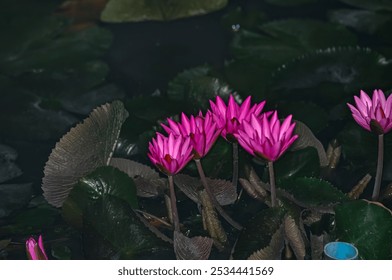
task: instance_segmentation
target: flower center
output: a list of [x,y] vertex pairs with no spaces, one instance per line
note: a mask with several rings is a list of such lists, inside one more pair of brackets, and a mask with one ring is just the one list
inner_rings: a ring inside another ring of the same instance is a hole
[[234,125],[235,124],[239,125],[239,123],[238,119],[234,117],[234,118],[231,119],[232,124]]
[[164,157],[165,161],[170,164],[172,160],[172,157],[168,154],[167,153]]

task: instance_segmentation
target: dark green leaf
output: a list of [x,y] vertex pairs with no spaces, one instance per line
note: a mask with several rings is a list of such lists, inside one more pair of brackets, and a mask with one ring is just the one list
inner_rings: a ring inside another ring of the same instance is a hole
[[318,176],[320,171],[320,167],[318,155],[316,149],[310,147],[294,152],[288,152],[282,156],[279,160],[274,163],[275,175],[278,183],[287,179],[292,178],[303,176]]
[[169,83],[168,94],[169,98],[179,101],[183,100],[187,101],[194,106],[196,112],[209,106],[209,102],[208,101],[218,95],[226,100],[232,91],[229,86],[217,78],[211,75],[211,69],[206,66],[201,66],[187,70],[179,74]]
[[320,208],[331,209],[333,205],[338,204],[336,203],[347,201],[348,197],[343,193],[328,182],[321,179],[315,178],[301,177],[303,178],[296,178],[279,183],[279,190],[283,191],[281,195],[290,199],[300,206],[308,208]]
[[388,11],[392,11],[392,5],[391,1],[387,0],[340,0],[340,1],[353,6],[372,10],[381,11],[385,10]]
[[364,259],[391,259],[392,255],[391,249],[392,247],[392,215],[391,211],[380,204],[363,200],[355,201],[344,203],[335,207],[336,217],[336,233],[339,240],[352,243],[356,246],[359,252],[359,258]]
[[[282,225],[285,212],[282,208],[270,208],[261,211],[248,222],[248,224],[240,235],[235,247],[233,255],[234,259],[246,259],[252,255],[255,251],[261,250],[268,247],[274,234],[280,230]],[[280,252],[271,252],[276,255],[280,255]],[[277,238],[283,242],[282,236],[281,238]],[[283,246],[279,249],[282,250]]]
[[391,16],[387,14],[377,13],[373,11],[366,10],[346,9],[342,9],[340,10],[336,10],[329,13],[329,19],[333,22],[337,23],[353,28],[358,31],[363,32],[370,34],[374,34],[378,29],[388,22],[391,18]]
[[149,20],[170,20],[204,14],[220,9],[226,6],[228,1],[226,0],[201,0],[197,1],[193,0],[186,1],[176,0],[154,1],[137,0],[110,0],[101,14],[101,20],[105,22],[135,22]]
[[80,222],[85,212],[95,201],[105,196],[112,196],[125,201],[129,205],[134,208],[138,207],[135,184],[131,178],[123,172],[114,167],[108,166],[104,166],[96,169],[96,170],[80,179],[78,183],[73,188],[63,206],[63,214],[68,222],[77,227],[81,226]]
[[133,259],[169,259],[174,257],[172,245],[156,236],[136,215],[132,208],[124,200],[111,196],[106,195],[95,202],[92,206],[88,208],[84,221],[85,228],[84,229],[85,236],[84,241],[84,247],[88,258],[95,259],[110,258]]
[[16,160],[17,156],[17,152],[12,148],[11,147],[0,144],[0,183],[4,182],[17,177],[21,175],[23,173],[22,172],[19,168],[14,162]]

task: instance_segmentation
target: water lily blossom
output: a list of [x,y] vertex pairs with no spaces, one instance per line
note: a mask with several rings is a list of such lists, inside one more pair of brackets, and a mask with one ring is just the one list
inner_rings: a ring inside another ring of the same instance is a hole
[[374,189],[373,188],[372,200],[378,200],[381,185],[383,168],[384,146],[384,135],[392,130],[392,93],[386,100],[386,98],[382,90],[374,90],[372,100],[364,91],[360,90],[360,97],[354,96],[355,104],[357,106],[347,103],[347,104],[351,111],[353,118],[360,126],[369,131],[376,133],[378,136],[378,155],[377,168]]
[[192,152],[193,148],[189,137],[184,137],[180,135],[175,136],[174,134],[171,134],[167,137],[159,133],[158,132],[156,138],[153,138],[149,145],[149,151],[148,156],[154,165],[156,165],[158,169],[167,175],[172,175],[176,174],[183,169],[186,165],[191,160],[193,156]]
[[249,122],[245,120],[239,130],[236,136],[240,145],[248,152],[254,156],[262,158],[268,161],[268,165],[271,191],[271,206],[275,207],[277,203],[276,200],[276,192],[273,162],[277,160],[291,145],[298,137],[298,135],[292,135],[295,127],[295,123],[291,123],[292,119],[292,115],[290,115],[281,123],[278,118],[278,114],[275,110],[272,114],[273,115],[265,113],[259,117],[254,114],[252,114]]
[[252,114],[250,121],[244,121],[243,124],[236,135],[239,143],[246,151],[254,156],[262,158],[272,162],[276,161],[291,145],[298,137],[298,135],[292,135],[295,127],[295,123],[291,123],[292,117],[290,114],[281,124],[279,120],[277,112],[275,110],[270,118],[265,114],[258,118],[255,114]]
[[389,132],[392,128],[392,94],[386,100],[386,98],[382,90],[375,90],[371,99],[365,92],[361,90],[360,93],[360,97],[354,96],[355,106],[348,103],[347,104],[351,111],[354,119],[360,126],[369,131],[374,132],[378,134],[384,134]]
[[190,141],[193,147],[194,153],[194,158],[201,158],[205,156],[209,151],[213,145],[216,141],[220,134],[221,130],[217,129],[217,125],[214,120],[211,112],[208,110],[204,117],[201,111],[197,116],[193,116],[193,115],[188,118],[183,112],[181,115],[181,122],[176,122],[169,118],[168,123],[169,127],[162,123],[162,126],[168,134],[173,134],[177,136],[190,137]]
[[26,251],[27,255],[30,260],[48,260],[48,258],[45,252],[45,251],[41,234],[38,238],[38,242],[32,237],[28,238],[26,242]]
[[220,96],[217,96],[215,103],[210,100],[210,104],[211,110],[214,115],[218,128],[222,129],[221,135],[227,140],[232,142],[235,138],[235,134],[237,133],[239,128],[244,121],[250,121],[251,114],[255,114],[256,116],[260,115],[265,104],[265,100],[259,103],[251,106],[251,96],[248,96],[245,100],[241,105],[237,104],[232,94],[231,96],[230,94],[229,99],[227,106]]

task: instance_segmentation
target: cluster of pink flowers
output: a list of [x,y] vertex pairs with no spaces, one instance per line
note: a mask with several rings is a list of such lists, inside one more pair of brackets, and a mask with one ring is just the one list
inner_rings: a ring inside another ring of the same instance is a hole
[[227,104],[217,95],[215,102],[210,99],[210,108],[204,116],[200,111],[198,115],[189,117],[182,113],[181,116],[181,121],[177,122],[169,118],[168,125],[161,124],[163,128],[169,136],[165,136],[159,133],[149,144],[149,151],[148,156],[154,165],[155,165],[164,173],[169,176],[179,173],[191,159],[199,159],[205,156],[210,150],[220,135],[230,142],[237,141],[246,151],[255,156],[263,158],[269,161],[275,161],[282,155],[297,138],[299,136],[293,134],[295,124],[291,123],[292,115],[288,116],[281,125],[276,111],[263,113],[265,101],[252,105],[250,96],[240,105],[236,103],[234,98],[231,94]]

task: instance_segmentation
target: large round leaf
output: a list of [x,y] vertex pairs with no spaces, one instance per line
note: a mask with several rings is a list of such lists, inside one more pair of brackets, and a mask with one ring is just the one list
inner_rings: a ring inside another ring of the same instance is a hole
[[344,203],[335,207],[336,218],[336,233],[339,240],[352,243],[358,248],[359,254],[359,258],[364,259],[392,259],[392,215],[391,211],[380,204],[364,200],[355,201]]
[[308,208],[316,208],[323,209],[326,211],[331,211],[333,206],[341,202],[347,201],[348,197],[343,193],[328,182],[321,179],[315,178],[302,177],[298,178],[295,178],[291,180],[287,180],[284,182],[280,182],[278,186],[282,193],[280,194],[290,199],[300,206]]
[[61,207],[76,182],[83,176],[100,166],[108,165],[112,156],[120,131],[122,125],[128,115],[123,105],[120,101],[116,101],[110,104],[106,104],[94,110],[84,122],[71,129],[65,136],[63,136],[52,151],[45,166],[42,187],[45,197],[49,203],[57,207]]
[[84,228],[84,248],[87,258],[94,259],[105,259],[109,258],[114,259],[174,259],[173,246],[169,243],[164,241],[156,235],[143,223],[130,206],[124,200],[111,196],[105,196],[97,200],[93,205],[87,209],[83,220]]
[[236,244],[233,255],[233,259],[247,259],[255,253],[254,257],[263,256],[269,259],[279,259],[284,245],[283,240],[283,219],[286,211],[282,208],[270,208],[261,211],[252,218],[241,234]]

